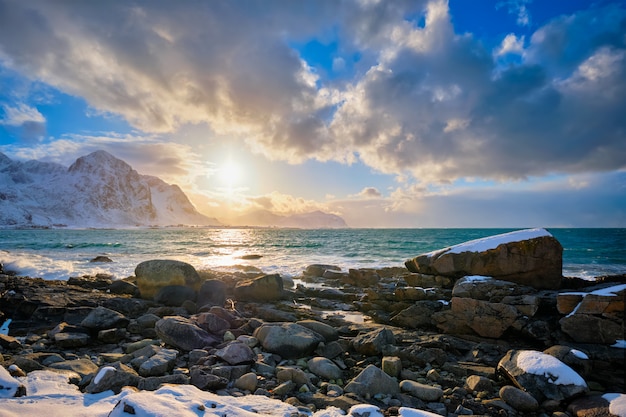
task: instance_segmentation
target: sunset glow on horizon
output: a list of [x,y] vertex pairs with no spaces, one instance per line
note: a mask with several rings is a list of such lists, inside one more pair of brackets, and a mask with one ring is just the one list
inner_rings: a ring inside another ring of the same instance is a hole
[[352,227],[626,227],[626,0],[488,0],[475,2],[462,0],[354,1],[314,0],[134,2],[97,2],[0,0],[0,152],[16,160],[36,159],[69,165],[78,157],[103,148],[138,171],[179,185],[202,213],[228,224],[241,216],[284,215],[322,211],[340,216]]

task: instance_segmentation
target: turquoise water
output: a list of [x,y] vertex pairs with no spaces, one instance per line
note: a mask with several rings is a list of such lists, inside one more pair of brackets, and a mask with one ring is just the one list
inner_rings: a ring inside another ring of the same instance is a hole
[[[121,278],[132,275],[136,265],[144,260],[160,258],[182,260],[190,263],[199,269],[233,270],[254,266],[265,272],[296,276],[310,263],[323,263],[337,265],[344,269],[392,266],[403,266],[404,261],[419,254],[470,240],[512,231],[517,229],[343,229],[337,230],[257,229],[167,228],[163,229],[99,230],[52,229],[36,230],[0,230],[0,261],[7,270],[14,270],[20,274],[48,279],[66,279],[72,276],[102,272]],[[602,275],[626,273],[626,229],[548,229],[564,248],[564,275],[591,278]],[[98,255],[107,255],[114,263],[96,264],[88,261]],[[243,260],[241,256],[254,254],[262,256],[255,260]]]

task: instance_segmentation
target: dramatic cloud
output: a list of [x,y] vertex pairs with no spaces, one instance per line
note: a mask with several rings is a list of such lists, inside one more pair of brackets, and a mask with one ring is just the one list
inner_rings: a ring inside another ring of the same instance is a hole
[[26,144],[30,144],[40,139],[45,135],[46,129],[46,122],[45,118],[38,110],[21,102],[18,106],[14,107],[6,105],[2,106],[4,113],[3,117],[0,112],[0,125],[4,125],[16,130],[21,140]]
[[[378,171],[423,182],[444,183],[470,177],[497,180],[518,179],[554,173],[582,173],[626,168],[626,40],[624,36],[626,10],[620,5],[597,7],[553,20],[527,37],[510,33],[492,50],[470,34],[458,34],[453,26],[446,1],[245,1],[162,1],[100,2],[0,0],[0,64],[86,101],[96,110],[120,115],[142,132],[174,135],[187,125],[207,125],[212,133],[244,144],[270,158],[297,163],[311,158],[351,163],[360,160]],[[341,74],[338,80],[316,71],[296,47],[313,39],[338,45],[327,69]],[[531,23],[525,0],[499,2],[525,28]],[[180,165],[177,157],[160,162],[173,168]],[[516,59],[507,61],[505,55],[516,55]]]

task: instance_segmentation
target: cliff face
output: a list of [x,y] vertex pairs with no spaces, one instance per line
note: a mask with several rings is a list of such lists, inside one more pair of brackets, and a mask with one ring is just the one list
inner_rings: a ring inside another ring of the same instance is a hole
[[160,226],[181,224],[190,225],[219,225],[218,221],[200,214],[178,186],[170,185],[155,177],[141,175],[125,162],[104,151],[98,151],[79,158],[68,169],[60,165],[38,161],[16,162],[0,153],[0,226],[26,227],[63,225],[77,227],[119,227],[155,225]]

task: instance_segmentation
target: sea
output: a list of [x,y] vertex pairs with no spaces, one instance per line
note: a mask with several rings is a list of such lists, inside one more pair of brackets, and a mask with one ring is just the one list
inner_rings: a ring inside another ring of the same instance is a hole
[[[243,228],[146,228],[142,229],[0,229],[0,259],[5,271],[13,271],[22,276],[38,277],[50,280],[65,280],[69,277],[105,273],[119,279],[133,275],[135,267],[141,262],[153,259],[173,259],[191,263],[197,270],[236,271],[259,270],[265,273],[276,273],[296,279],[309,264],[324,264],[335,265],[346,271],[351,268],[403,267],[406,260],[421,254],[472,240],[520,229],[446,229],[287,229]],[[570,228],[555,228],[547,229],[563,246],[563,275],[593,280],[598,276],[626,274],[626,228],[598,229]],[[114,262],[96,263],[90,261],[97,256],[106,256]]]

